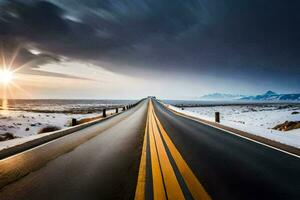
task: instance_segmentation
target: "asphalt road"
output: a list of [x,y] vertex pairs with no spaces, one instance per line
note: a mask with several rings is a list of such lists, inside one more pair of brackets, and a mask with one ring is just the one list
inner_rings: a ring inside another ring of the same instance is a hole
[[167,109],[156,101],[153,101],[155,113],[174,144],[182,156],[206,191],[209,196],[213,199],[228,200],[241,199],[245,200],[262,199],[294,200],[300,199],[300,159],[290,155],[236,136],[178,115]]
[[134,199],[139,200],[149,199],[166,200],[192,199],[247,200],[259,199],[300,200],[300,159],[285,153],[231,134],[173,113],[155,100],[149,101],[145,100],[136,107],[108,120],[9,158],[4,161],[0,159],[0,179],[7,168],[17,169],[12,172],[8,172],[8,176],[18,174],[20,170],[29,170],[29,174],[7,185],[0,190],[0,199],[53,200],[84,199],[88,200],[99,199]]
[[[135,107],[108,120],[64,137],[8,159],[2,166],[0,160],[0,174],[8,162],[9,167],[16,168],[16,163],[22,163],[20,167],[24,168],[31,167],[50,155],[54,151],[61,148],[64,150],[66,146],[71,145],[77,142],[79,146],[68,152],[64,152],[60,155],[47,162],[41,167],[37,166],[35,170],[24,177],[2,188],[0,192],[0,200],[6,200],[10,199],[19,200],[66,200],[85,199],[89,200],[96,199],[133,199],[136,185],[142,143],[142,139],[145,127],[146,114],[148,99]],[[95,136],[86,141],[81,139],[89,134],[95,134]],[[29,160],[37,158],[39,160]]]

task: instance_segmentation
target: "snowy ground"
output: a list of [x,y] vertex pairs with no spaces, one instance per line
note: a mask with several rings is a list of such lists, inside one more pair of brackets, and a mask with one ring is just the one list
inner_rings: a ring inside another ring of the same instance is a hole
[[[75,114],[45,113],[40,113],[20,111],[9,111],[9,113],[0,110],[0,134],[6,133],[10,133],[14,134],[17,138],[10,140],[0,141],[0,150],[14,146],[41,137],[52,134],[52,132],[49,133],[37,134],[41,128],[51,125],[52,126],[56,126],[62,129],[69,127],[71,119],[75,118],[79,120],[83,118],[87,118],[102,115],[102,113],[84,114]],[[107,111],[107,115],[115,114],[115,110]],[[26,128],[30,129],[26,131]]]
[[[102,112],[97,112],[86,114],[59,113],[50,113],[26,111],[4,110],[0,110],[0,134],[7,133],[11,133],[15,135],[13,136],[19,137],[23,137],[37,134],[43,127],[50,126],[55,126],[61,129],[65,127],[69,127],[71,122],[72,118],[76,118],[78,120],[85,118],[89,118],[93,117],[102,116]],[[115,114],[115,109],[107,110],[107,115]]]
[[79,119],[93,117],[101,115],[100,113],[86,114],[83,115],[79,114],[72,114],[50,113],[39,113],[35,112],[17,111],[0,111],[0,134],[6,133],[6,132],[14,134],[14,136],[19,137],[23,137],[37,134],[39,130],[45,127],[50,125],[59,127],[61,129],[70,126],[71,119],[74,118]]
[[[174,106],[168,105],[168,107],[176,111],[205,120],[214,121],[214,116],[215,112],[220,112],[221,118],[221,124],[241,130],[252,134],[257,135],[282,143],[290,145],[295,147],[300,148],[300,129],[296,129],[289,131],[284,132],[271,129],[275,126],[286,121],[300,121],[300,106],[298,105],[292,105],[288,106],[284,105],[242,105],[220,106],[189,107],[179,108]],[[292,112],[299,112],[298,114],[292,114]]]
[[[11,107],[7,110],[3,110],[0,105],[0,134],[10,133],[14,135],[15,139],[8,140],[4,141],[0,141],[0,150],[6,148],[32,140],[52,133],[37,134],[41,129],[48,126],[54,126],[63,129],[69,127],[71,122],[72,118],[81,119],[102,116],[102,108],[114,106],[109,104],[95,105],[84,104],[82,105],[56,105],[42,106],[30,105],[20,105],[23,107],[16,107],[18,106]],[[115,109],[107,110],[107,116],[114,114],[116,111]],[[118,110],[121,112],[121,109]]]

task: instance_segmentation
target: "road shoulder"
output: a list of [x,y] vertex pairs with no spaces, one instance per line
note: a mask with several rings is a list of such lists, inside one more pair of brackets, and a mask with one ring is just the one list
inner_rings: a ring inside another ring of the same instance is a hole
[[259,136],[255,135],[230,127],[220,124],[202,119],[187,115],[183,113],[180,113],[167,107],[166,105],[160,102],[159,102],[164,108],[179,116],[187,118],[192,120],[224,131],[227,133],[232,134],[260,144],[264,145],[283,152],[297,157],[300,158],[300,149],[284,144],[275,141]]

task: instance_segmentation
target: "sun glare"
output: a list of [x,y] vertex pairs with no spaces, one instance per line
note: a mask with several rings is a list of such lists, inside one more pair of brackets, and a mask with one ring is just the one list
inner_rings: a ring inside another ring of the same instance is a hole
[[13,72],[9,70],[0,70],[0,82],[4,84],[8,84],[12,81],[13,77]]

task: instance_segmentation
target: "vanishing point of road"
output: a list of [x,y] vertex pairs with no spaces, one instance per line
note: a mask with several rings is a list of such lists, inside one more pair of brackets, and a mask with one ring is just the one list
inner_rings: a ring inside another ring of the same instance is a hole
[[54,140],[0,160],[0,200],[71,200],[82,199],[86,200],[101,199],[172,200],[191,199],[248,200],[261,199],[300,200],[300,161],[299,157],[238,136],[191,119],[175,113],[156,100],[148,98],[142,101],[136,106],[122,113],[91,126]]

